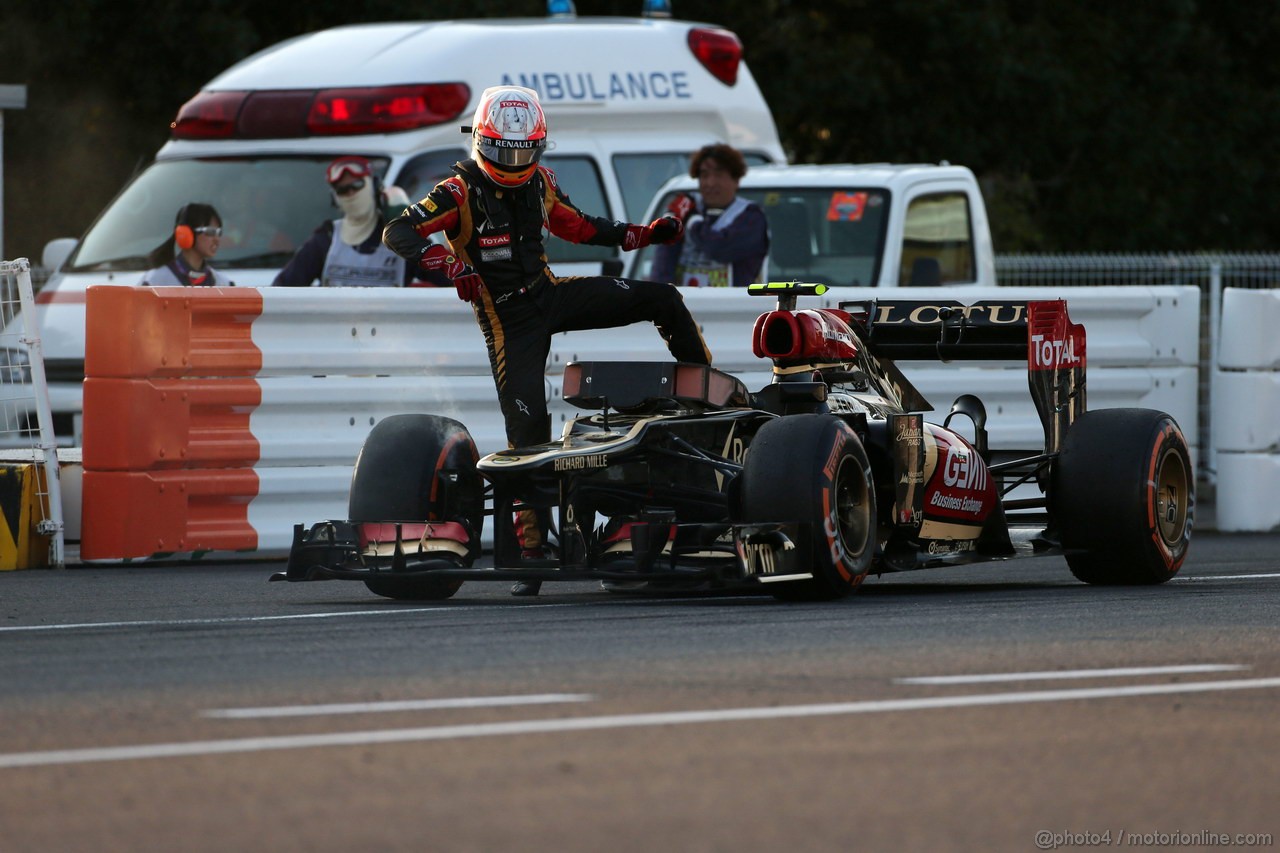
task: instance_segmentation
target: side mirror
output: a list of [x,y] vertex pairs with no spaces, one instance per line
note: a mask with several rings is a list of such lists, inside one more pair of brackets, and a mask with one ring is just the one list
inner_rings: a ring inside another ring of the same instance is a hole
[[52,272],[60,268],[77,245],[79,240],[72,238],[58,238],[48,242],[43,249],[41,260],[41,266]]

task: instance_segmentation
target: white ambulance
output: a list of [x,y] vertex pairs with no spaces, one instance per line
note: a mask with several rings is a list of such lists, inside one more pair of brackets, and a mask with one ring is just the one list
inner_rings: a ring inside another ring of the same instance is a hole
[[[550,146],[544,159],[576,205],[594,215],[637,222],[662,182],[688,169],[688,154],[711,141],[725,141],[741,149],[752,164],[786,161],[770,111],[744,61],[738,37],[720,27],[657,17],[575,17],[570,14],[538,19],[461,20],[352,25],[304,35],[263,50],[219,74],[180,109],[168,142],[96,219],[80,240],[55,240],[45,249],[44,265],[57,270],[36,298],[59,443],[79,443],[86,287],[97,284],[137,285],[148,266],[146,256],[171,232],[177,210],[191,201],[212,203],[223,217],[224,235],[213,265],[240,286],[266,286],[319,224],[338,217],[323,177],[324,166],[336,156],[355,153],[371,159],[383,180],[417,200],[469,153],[469,137],[462,132],[486,86],[512,84],[536,89],[548,116]],[[552,268],[559,274],[621,272],[623,259],[614,248],[574,245],[552,238],[547,245]]]

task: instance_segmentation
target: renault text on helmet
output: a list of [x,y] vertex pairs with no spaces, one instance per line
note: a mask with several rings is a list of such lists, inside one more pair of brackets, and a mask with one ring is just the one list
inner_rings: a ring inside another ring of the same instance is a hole
[[531,177],[547,145],[547,129],[545,117],[536,93],[530,89],[512,86],[489,87],[482,94],[473,119],[473,156],[478,165],[497,184],[510,187],[522,185]]

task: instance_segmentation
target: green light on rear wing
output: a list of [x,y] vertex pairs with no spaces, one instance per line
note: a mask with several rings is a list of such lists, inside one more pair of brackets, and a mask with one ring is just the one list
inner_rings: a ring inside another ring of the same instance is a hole
[[798,296],[802,295],[813,296],[819,296],[824,294],[830,289],[826,284],[791,282],[754,283],[748,286],[748,294],[755,296],[782,296],[787,295]]

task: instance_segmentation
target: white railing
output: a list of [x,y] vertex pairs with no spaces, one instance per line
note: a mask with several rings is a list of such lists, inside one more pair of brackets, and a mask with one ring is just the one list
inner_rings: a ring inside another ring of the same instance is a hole
[[[21,527],[10,532],[15,546],[14,567],[27,567],[28,557],[22,551],[28,537],[48,538],[48,553],[41,559],[31,554],[32,563],[63,567],[65,544],[59,462],[52,422],[39,328],[25,319],[34,317],[34,297],[29,264],[26,258],[0,262],[0,327],[7,331],[0,334],[0,439],[6,461],[18,463],[18,470],[32,477],[31,506],[25,506],[25,494],[17,494],[16,515],[8,520],[11,525],[16,521]],[[28,530],[28,508],[38,516]],[[12,322],[20,315],[25,321],[20,323]]]

